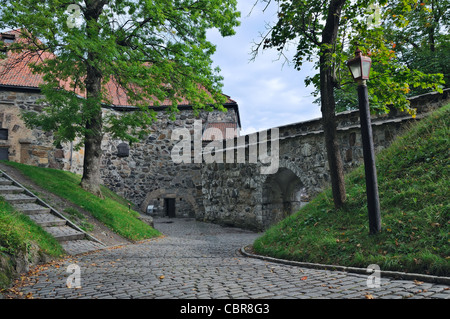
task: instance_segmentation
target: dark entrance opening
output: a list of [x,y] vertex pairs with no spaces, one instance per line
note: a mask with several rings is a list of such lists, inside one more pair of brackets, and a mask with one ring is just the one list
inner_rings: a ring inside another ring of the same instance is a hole
[[267,228],[273,224],[278,222],[295,212],[298,211],[301,206],[301,199],[304,192],[304,188],[302,182],[296,174],[287,168],[280,168],[276,174],[273,174],[268,177],[263,185],[262,202],[263,223],[265,228]]
[[4,148],[0,148],[0,160],[9,160],[9,156],[8,149],[7,147],[2,147]]
[[0,140],[8,140],[8,129],[0,128]]
[[166,214],[169,218],[173,218],[176,217],[175,214],[175,198],[165,198],[164,201],[165,206]]

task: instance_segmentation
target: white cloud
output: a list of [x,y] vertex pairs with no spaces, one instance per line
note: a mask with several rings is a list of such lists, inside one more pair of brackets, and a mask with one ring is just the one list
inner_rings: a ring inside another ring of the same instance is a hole
[[278,57],[276,50],[265,51],[258,55],[254,61],[250,61],[253,42],[259,40],[259,33],[264,32],[267,21],[276,19],[275,11],[263,13],[261,4],[254,8],[252,14],[248,16],[254,2],[246,0],[238,0],[238,6],[241,11],[241,26],[236,29],[236,35],[223,39],[217,31],[210,31],[208,35],[210,40],[217,45],[217,51],[213,58],[215,65],[220,67],[224,85],[223,92],[239,103],[243,132],[250,132],[307,120],[320,117],[320,107],[312,102],[316,99],[311,94],[314,88],[305,86],[304,81],[305,77],[313,75],[312,64],[305,63],[301,71],[297,71],[291,66],[283,65],[283,61],[277,61]]

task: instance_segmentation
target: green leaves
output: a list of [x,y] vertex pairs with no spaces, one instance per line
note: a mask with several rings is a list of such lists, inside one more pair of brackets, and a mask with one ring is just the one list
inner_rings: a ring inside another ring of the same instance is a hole
[[[175,112],[181,99],[189,101],[195,109],[210,109],[211,105],[221,109],[224,98],[221,92],[222,78],[212,66],[211,56],[216,47],[206,39],[206,30],[216,27],[224,37],[233,34],[240,15],[236,8],[236,0],[158,0],[154,1],[140,0],[101,1],[95,0],[78,4],[81,18],[76,28],[68,24],[67,20],[71,13],[67,9],[74,1],[64,0],[50,0],[40,1],[26,0],[10,1],[0,0],[1,8],[0,29],[22,29],[22,36],[27,39],[17,44],[19,50],[25,51],[33,47],[35,51],[52,53],[51,59],[45,58],[31,66],[34,72],[42,74],[46,83],[42,88],[47,104],[41,114],[25,114],[27,124],[54,131],[59,142],[71,140],[77,137],[82,138],[86,132],[85,125],[102,103],[138,106],[140,110],[139,115],[125,115],[121,121],[113,116],[104,118],[104,130],[117,138],[135,140],[134,134],[146,130],[155,118],[148,107],[152,105],[171,104],[170,111]],[[94,68],[102,79],[101,96],[96,99],[86,97],[86,81],[88,68]]]
[[[403,110],[409,110],[408,96],[431,90],[440,91],[448,80],[450,60],[447,53],[449,48],[449,37],[444,35],[448,31],[449,1],[425,0],[421,2],[410,0],[387,1],[383,0],[369,0],[345,1],[340,17],[338,35],[332,43],[324,42],[323,35],[327,13],[334,1],[278,1],[278,20],[264,40],[262,48],[277,48],[281,53],[289,46],[295,45],[296,52],[292,60],[296,68],[300,70],[305,60],[318,61],[320,57],[325,64],[323,68],[330,68],[336,82],[335,95],[338,111],[356,107],[355,86],[345,63],[353,54],[357,46],[373,60],[369,85],[370,105],[374,112],[388,112],[387,105]],[[317,76],[305,78],[305,85],[313,85],[316,89],[313,95],[318,96],[322,84]],[[379,25],[373,25],[374,14],[379,14]],[[430,50],[434,34],[434,51]],[[319,61],[315,66],[319,70]]]

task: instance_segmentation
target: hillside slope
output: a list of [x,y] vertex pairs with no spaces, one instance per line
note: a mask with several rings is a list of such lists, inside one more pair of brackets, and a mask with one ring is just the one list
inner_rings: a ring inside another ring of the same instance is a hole
[[129,207],[127,201],[105,187],[101,186],[104,197],[102,199],[84,190],[80,186],[81,176],[70,172],[48,168],[43,168],[12,162],[5,162],[3,163],[14,168],[40,188],[76,205],[96,219],[108,227],[117,234],[131,241],[138,241],[162,235],[159,232],[138,218],[140,214]]
[[[80,176],[67,172],[53,169],[36,167],[17,163],[1,161],[0,168],[12,176],[35,194],[49,203],[67,218],[104,243],[109,247],[160,236],[160,232],[141,220],[139,214],[131,209],[126,201],[106,188],[101,187],[105,198],[101,199],[85,191],[79,186]],[[64,256],[65,252],[59,243],[41,227],[33,222],[29,217],[19,212],[13,207],[0,197],[0,290],[8,286],[13,278],[20,272],[25,272],[29,266]]]
[[253,248],[257,253],[274,257],[307,262],[360,267],[364,268],[371,264],[378,264],[382,270],[392,270],[450,276],[449,244],[450,218],[450,152],[450,105],[446,105],[415,125],[410,130],[377,156],[377,166],[382,222],[382,233],[373,236],[369,236],[364,171],[362,166],[346,176],[346,183],[348,199],[344,208],[336,211],[333,206],[331,191],[326,190],[298,212],[292,215],[266,231],[264,235],[255,241]]

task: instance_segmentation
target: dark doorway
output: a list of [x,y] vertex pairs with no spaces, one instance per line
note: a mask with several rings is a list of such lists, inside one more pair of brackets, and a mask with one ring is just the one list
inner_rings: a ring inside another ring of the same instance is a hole
[[8,148],[4,147],[6,148],[0,148],[0,160],[9,160],[9,157]]
[[273,174],[268,177],[263,185],[262,202],[262,210],[264,227],[267,228],[299,210],[301,206],[301,198],[304,191],[303,185],[297,175],[289,169],[285,168],[280,168],[276,174]]
[[173,218],[176,217],[175,214],[175,198],[165,198],[164,200],[165,202],[166,214],[169,218]]
[[5,129],[1,128],[0,131],[0,140],[8,140],[8,129]]

